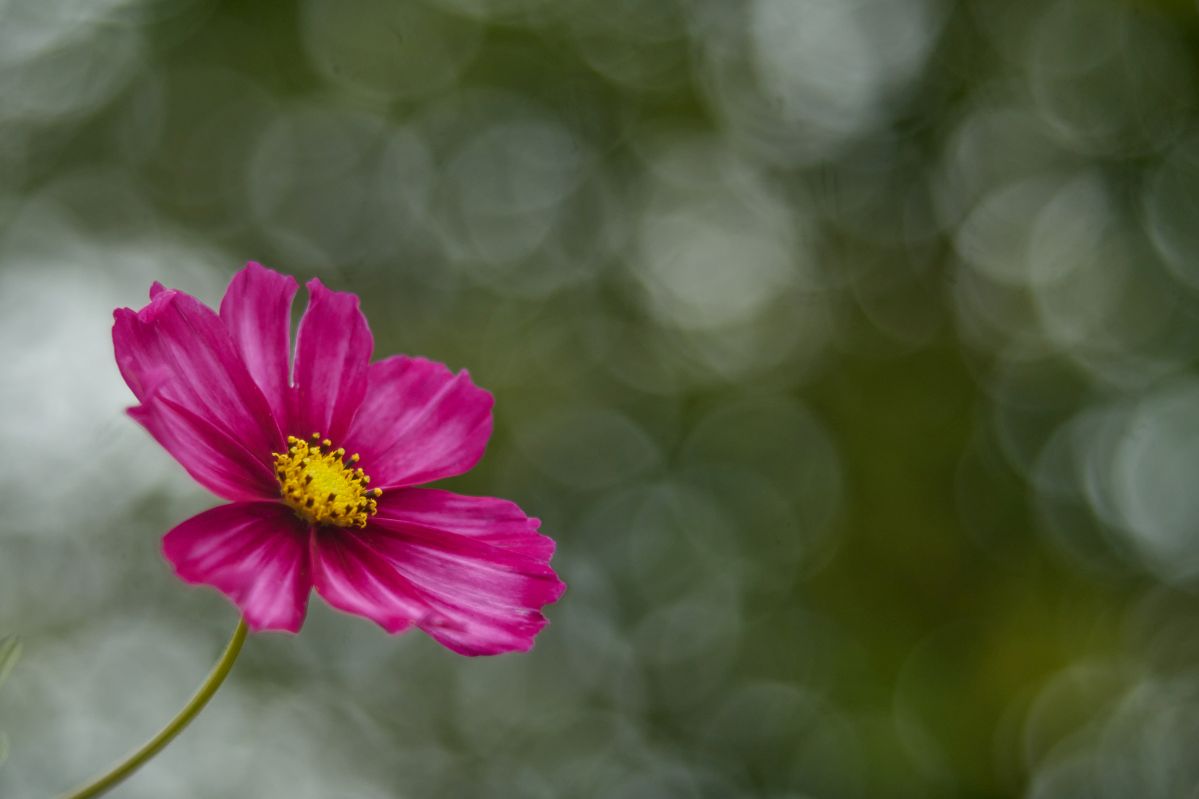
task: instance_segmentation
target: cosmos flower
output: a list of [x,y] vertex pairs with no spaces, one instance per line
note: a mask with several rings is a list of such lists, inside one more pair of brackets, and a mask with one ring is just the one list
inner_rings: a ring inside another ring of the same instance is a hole
[[492,428],[492,395],[438,362],[400,355],[370,362],[374,342],[356,295],[329,290],[315,279],[307,284],[309,298],[291,355],[291,304],[298,287],[295,280],[251,262],[233,278],[217,313],[189,295],[154,284],[146,307],[116,309],[113,335],[117,366],[139,403],[128,412],[203,486],[229,502],[185,520],[164,537],[164,554],[184,582],[214,586],[238,606],[251,630],[300,630],[312,588],[332,607],[370,619],[392,634],[418,627],[455,652],[472,655],[528,650],[546,621],[539,609],[558,599],[565,587],[548,564],[555,545],[517,505],[501,499],[473,497],[417,486],[469,471],[482,456]]

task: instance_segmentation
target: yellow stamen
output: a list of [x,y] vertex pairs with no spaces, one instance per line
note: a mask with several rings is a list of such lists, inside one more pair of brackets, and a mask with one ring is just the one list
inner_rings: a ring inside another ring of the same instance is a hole
[[313,525],[331,525],[339,527],[365,527],[368,518],[377,512],[376,498],[382,493],[380,489],[366,489],[370,479],[361,468],[353,468],[360,458],[357,453],[351,455],[346,464],[344,448],[332,449],[332,442],[315,432],[308,442],[289,435],[287,453],[273,453],[276,477],[279,482],[282,500],[301,518]]

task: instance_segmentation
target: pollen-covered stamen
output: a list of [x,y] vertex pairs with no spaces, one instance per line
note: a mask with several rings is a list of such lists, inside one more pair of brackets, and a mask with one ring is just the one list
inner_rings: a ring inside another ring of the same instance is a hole
[[376,501],[382,490],[366,488],[371,478],[355,465],[360,457],[355,452],[347,460],[344,448],[332,449],[332,441],[315,432],[308,442],[289,435],[287,453],[273,453],[275,472],[284,502],[309,524],[364,528],[368,518],[377,512]]

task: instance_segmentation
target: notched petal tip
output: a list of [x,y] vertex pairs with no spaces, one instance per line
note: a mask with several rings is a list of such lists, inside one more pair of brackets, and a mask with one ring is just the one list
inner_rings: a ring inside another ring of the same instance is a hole
[[149,294],[149,301],[137,309],[126,307],[118,307],[113,310],[114,324],[114,336],[118,325],[132,325],[136,323],[146,323],[154,321],[169,305],[179,293],[177,290],[166,288],[156,281],[151,287]]
[[[567,591],[568,585],[562,580],[558,578],[555,585],[550,591],[550,596],[552,597],[545,605],[549,605],[557,603]],[[555,572],[555,577],[557,576]]]
[[[354,311],[361,312],[361,298],[356,292],[330,288],[318,277],[313,277],[304,284],[309,296],[310,303],[316,300],[322,301],[335,299],[340,301],[349,302]],[[363,317],[363,322],[368,321]]]
[[298,288],[299,283],[294,276],[286,273],[280,272],[264,265],[260,262],[252,260],[248,260],[242,269],[235,273],[232,280],[237,280],[239,276],[246,274],[259,276],[268,275],[272,279],[280,279]]
[[484,395],[494,403],[494,396],[491,391],[482,387],[475,382],[468,368],[463,368],[456,373],[455,377],[459,378],[470,384],[472,388]]
[[490,391],[474,382],[468,370],[464,368],[454,375],[455,381],[465,384],[466,390],[472,394],[476,403],[488,413],[486,421],[490,425],[492,421],[490,414],[494,409],[495,403],[495,395]]

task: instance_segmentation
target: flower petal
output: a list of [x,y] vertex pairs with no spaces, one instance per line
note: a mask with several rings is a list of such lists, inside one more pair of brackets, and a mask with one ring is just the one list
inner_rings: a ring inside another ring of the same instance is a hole
[[303,623],[312,584],[309,563],[308,529],[287,507],[277,503],[256,502],[225,505],[200,513],[171,530],[163,539],[164,553],[181,579],[189,583],[210,585],[228,596],[241,611],[251,629],[297,632]]
[[309,302],[298,329],[294,377],[295,405],[291,432],[302,437],[317,432],[336,441],[341,440],[362,401],[367,386],[367,370],[373,346],[373,339],[356,295],[328,290],[318,279],[308,282]]
[[286,429],[290,389],[289,377],[291,304],[299,285],[293,277],[283,275],[250,261],[231,281],[220,306],[220,316],[251,376],[263,392],[281,428]]
[[465,369],[455,376],[445,365],[422,358],[394,356],[370,365],[367,393],[344,444],[347,450],[361,454],[363,468],[371,476],[373,485],[383,488],[417,485],[464,473],[473,467],[482,456],[492,431],[492,394],[474,385]]
[[367,542],[366,532],[347,528],[318,528],[313,532],[311,556],[313,583],[318,593],[334,608],[373,620],[390,633],[397,633],[407,629],[428,613],[428,609],[389,563],[375,552]]
[[113,340],[116,359],[122,376],[139,401],[145,404],[154,399],[163,399],[208,423],[208,428],[240,444],[258,460],[270,467],[272,452],[281,451],[283,439],[271,409],[237,353],[227,331],[214,312],[190,296],[174,290],[160,289],[140,312],[121,307],[114,312]]
[[279,487],[272,471],[236,440],[219,430],[203,418],[162,397],[150,397],[145,404],[128,409],[129,415],[145,427],[160,445],[178,461],[198,483],[219,496],[232,501],[267,500],[277,498]]
[[527,517],[516,503],[497,498],[467,496],[439,489],[407,489],[387,492],[378,501],[377,515],[372,518],[373,522],[390,530],[415,532],[425,537],[436,534],[454,536],[457,546],[468,546],[472,541],[477,545],[512,551],[522,562],[542,564],[540,573],[553,574],[548,563],[555,549],[554,540],[537,532],[540,524],[539,519]]
[[525,516],[515,504],[498,499],[466,497],[439,490],[407,489],[383,495],[379,512],[365,530],[341,530],[318,536],[313,556],[315,587],[334,607],[370,618],[392,633],[415,624],[451,650],[467,655],[496,654],[511,651],[527,651],[546,622],[539,608],[558,599],[565,587],[548,564],[554,542],[536,532],[539,522]]

